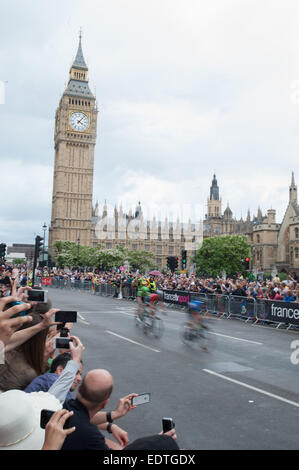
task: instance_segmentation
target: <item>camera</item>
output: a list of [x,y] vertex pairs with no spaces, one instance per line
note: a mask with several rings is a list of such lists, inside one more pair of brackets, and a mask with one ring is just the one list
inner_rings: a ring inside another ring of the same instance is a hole
[[[40,422],[40,427],[44,430],[46,426],[51,417],[55,412],[55,411],[44,409],[42,411],[41,409]],[[68,429],[70,428],[69,419],[65,422],[63,429]]]
[[75,311],[65,311],[59,310],[61,311],[56,312],[55,317],[55,322],[69,323],[73,323],[77,322],[77,312]]
[[150,393],[144,393],[139,395],[135,397],[132,397],[131,402],[132,406],[136,406],[150,402]]
[[65,327],[65,323],[72,323],[77,322],[77,312],[75,311],[61,311],[63,310],[56,312],[55,317],[55,322],[60,322],[61,324],[57,326],[57,330],[60,330],[60,337],[58,338],[54,338],[53,343],[55,349],[70,349],[69,344],[70,341],[74,341],[72,339],[68,337],[69,333],[69,328]]
[[27,291],[28,297],[27,301],[34,301],[40,303],[46,303],[47,301],[47,297],[48,291],[44,290],[34,289]]
[[55,349],[70,349],[69,343],[73,341],[73,339],[66,337],[61,336],[61,337],[53,339],[53,345]]
[[163,419],[162,417],[162,425],[163,433],[165,433],[169,431],[175,427],[175,424],[172,418],[168,417],[164,417]]

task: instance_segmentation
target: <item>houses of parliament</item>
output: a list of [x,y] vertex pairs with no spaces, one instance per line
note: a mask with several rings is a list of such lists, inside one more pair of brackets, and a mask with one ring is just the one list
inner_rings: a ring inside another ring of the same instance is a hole
[[191,258],[195,251],[197,244],[207,237],[241,234],[246,235],[252,247],[251,260],[251,270],[270,272],[274,270],[299,274],[299,208],[294,174],[292,173],[289,189],[289,201],[282,222],[277,223],[275,210],[271,209],[264,216],[260,208],[254,216],[248,211],[246,219],[236,220],[228,204],[223,212],[218,182],[214,173],[207,201],[207,211],[203,220],[199,223],[182,223],[178,218],[174,223],[166,218],[163,222],[155,219],[147,220],[144,216],[140,201],[134,210],[124,214],[122,207],[114,208],[113,215],[108,217],[106,202],[100,214],[99,203],[93,207],[94,152],[96,143],[98,109],[95,97],[89,88],[88,69],[83,55],[81,33],[77,53],[69,71],[69,80],[58,105],[55,118],[54,145],[55,152],[51,220],[49,231],[49,248],[56,240],[70,241],[90,246],[100,246],[109,250],[120,244],[134,250],[152,251],[158,269],[166,269],[168,256],[178,256],[180,267],[182,251],[187,250],[187,269],[191,264]]

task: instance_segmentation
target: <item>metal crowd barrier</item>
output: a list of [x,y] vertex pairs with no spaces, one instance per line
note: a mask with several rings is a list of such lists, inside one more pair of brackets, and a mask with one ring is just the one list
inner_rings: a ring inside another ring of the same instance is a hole
[[113,297],[117,295],[117,288],[115,285],[111,284],[94,284],[92,288],[93,294],[96,295],[107,297]]
[[252,298],[230,295],[229,298],[229,308],[228,306],[229,313],[228,317],[236,317],[247,322],[251,321],[256,322],[257,320],[257,305],[256,299]]
[[[299,323],[298,325],[284,321],[275,321],[270,318],[269,309],[266,304],[272,301],[268,299],[255,299],[251,297],[245,297],[229,295],[200,293],[189,291],[166,291],[171,293],[175,296],[177,293],[189,296],[190,300],[200,300],[204,302],[209,313],[229,319],[234,318],[255,324],[259,322],[263,324],[275,326],[277,328],[283,325],[288,329],[293,328],[299,329]],[[95,295],[107,297],[114,297],[126,300],[136,300],[137,294],[137,287],[133,287],[126,285],[121,287],[112,283],[98,284],[88,280],[51,279],[51,286],[55,288],[65,289],[89,292]],[[170,308],[186,309],[187,304],[163,299],[166,306]],[[41,285],[41,279],[36,277],[36,283]],[[280,301],[276,301],[277,306]]]

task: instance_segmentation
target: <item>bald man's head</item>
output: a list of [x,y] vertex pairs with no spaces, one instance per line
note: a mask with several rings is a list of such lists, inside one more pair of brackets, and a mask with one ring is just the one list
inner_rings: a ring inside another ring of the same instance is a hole
[[90,404],[90,405],[95,407],[109,398],[112,392],[114,383],[112,375],[106,370],[100,369],[96,369],[91,371],[90,371],[85,375],[81,384],[78,390],[82,398]]

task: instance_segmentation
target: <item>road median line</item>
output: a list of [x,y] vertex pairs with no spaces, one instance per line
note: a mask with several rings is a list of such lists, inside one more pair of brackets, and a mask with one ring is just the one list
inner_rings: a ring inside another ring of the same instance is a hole
[[299,408],[299,403],[297,403],[275,394],[273,394],[264,390],[253,386],[243,382],[241,382],[226,376],[213,371],[208,369],[202,369],[203,371],[222,379],[244,387],[256,392],[257,392],[270,397],[288,404]]
[[161,352],[158,350],[145,345],[137,342],[128,338],[124,337],[109,330],[105,330],[106,333],[113,335],[124,340],[132,343],[142,347],[146,349],[148,349],[154,352],[159,352],[157,353]]
[[263,345],[263,343],[257,342],[252,340],[242,339],[244,338],[239,338],[223,334],[210,331],[209,333],[212,334],[219,336],[220,336],[236,340],[241,341],[242,341],[259,345]]

